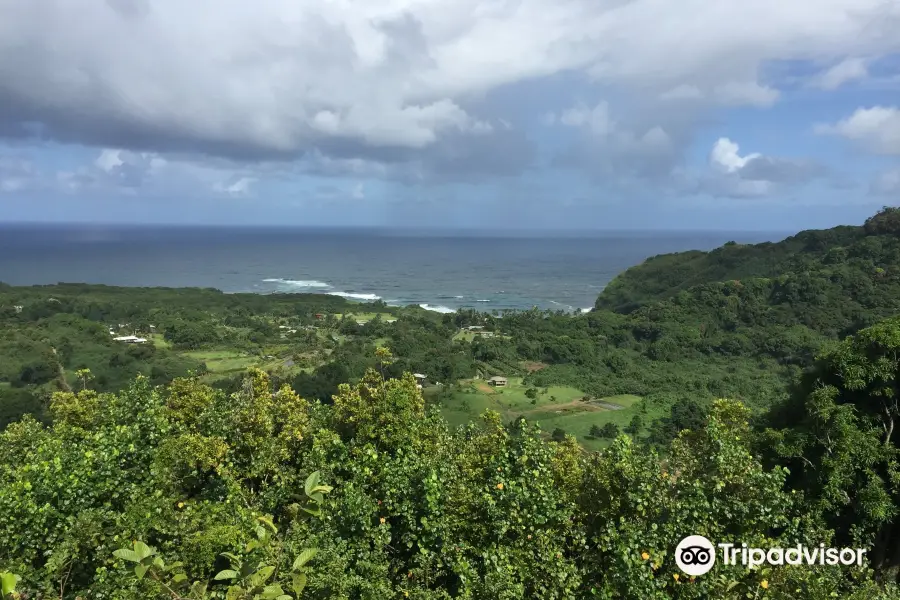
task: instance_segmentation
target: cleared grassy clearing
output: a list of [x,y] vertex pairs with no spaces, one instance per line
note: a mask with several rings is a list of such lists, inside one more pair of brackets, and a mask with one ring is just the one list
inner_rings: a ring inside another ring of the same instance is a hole
[[244,370],[252,366],[259,365],[261,361],[258,357],[250,356],[243,353],[232,350],[200,350],[185,352],[184,354],[194,359],[205,363],[209,372],[215,374]]
[[[590,429],[595,425],[601,427],[609,422],[615,423],[622,429],[628,425],[635,414],[639,414],[643,406],[640,397],[633,395],[621,395],[585,400],[585,394],[579,389],[568,386],[551,386],[545,389],[539,387],[536,398],[528,398],[521,377],[509,378],[508,387],[495,389],[482,380],[464,380],[459,383],[459,387],[443,398],[440,410],[451,425],[462,425],[477,419],[487,409],[499,412],[507,422],[521,416],[540,425],[549,434],[558,427],[573,435],[588,449],[595,450],[607,446],[610,440],[590,439]],[[435,398],[438,390],[433,389],[425,391],[428,397]],[[646,423],[659,415],[643,414]]]

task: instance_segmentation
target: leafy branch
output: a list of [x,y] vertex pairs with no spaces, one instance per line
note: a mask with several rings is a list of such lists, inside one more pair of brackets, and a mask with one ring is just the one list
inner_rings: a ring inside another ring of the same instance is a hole
[[[229,582],[225,600],[298,600],[306,586],[308,563],[318,554],[316,549],[304,549],[294,560],[289,571],[289,582],[280,583],[277,565],[266,564],[267,551],[274,546],[276,554],[280,555],[281,541],[278,537],[278,528],[268,516],[259,516],[254,531],[256,539],[251,540],[244,549],[244,557],[229,553],[221,553],[229,562],[229,568],[221,571],[214,576],[213,581]],[[150,576],[173,600],[210,600],[209,582],[195,581],[188,585],[182,562],[167,564],[155,549],[140,541],[135,541],[132,548],[118,549],[113,553],[115,557],[134,564],[133,571],[138,581]],[[304,491],[312,505],[298,508],[315,517],[320,517],[324,495],[334,488],[320,483],[321,473],[316,470],[305,481]],[[286,584],[290,591],[285,591]]]

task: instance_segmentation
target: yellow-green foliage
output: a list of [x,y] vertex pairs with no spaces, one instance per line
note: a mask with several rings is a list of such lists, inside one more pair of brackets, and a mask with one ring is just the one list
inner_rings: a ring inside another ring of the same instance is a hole
[[[119,395],[62,394],[54,402],[58,418],[50,428],[26,418],[0,435],[0,571],[21,577],[15,587],[30,596],[115,599],[148,598],[364,598],[580,600],[584,598],[771,598],[894,597],[866,573],[838,567],[803,569],[776,566],[762,572],[721,566],[709,575],[695,580],[680,576],[671,556],[674,546],[687,532],[763,545],[829,542],[830,534],[785,487],[785,470],[765,467],[753,452],[748,410],[734,400],[715,403],[706,428],[679,436],[663,459],[623,435],[604,453],[586,453],[572,438],[553,443],[525,419],[505,424],[498,413],[487,412],[479,423],[452,431],[438,414],[428,411],[411,375],[392,380],[372,369],[359,384],[342,386],[332,405],[309,404],[286,386],[274,391],[265,373],[251,370],[241,390],[229,395],[184,378],[161,390],[140,379]],[[392,358],[382,351],[377,364],[384,370]]]

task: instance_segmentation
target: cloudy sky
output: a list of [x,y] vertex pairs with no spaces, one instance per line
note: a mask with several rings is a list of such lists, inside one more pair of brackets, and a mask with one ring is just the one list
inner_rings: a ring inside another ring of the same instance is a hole
[[354,0],[0,0],[0,221],[49,221],[546,228],[646,228],[787,230],[859,222],[883,205],[900,201],[900,0]]

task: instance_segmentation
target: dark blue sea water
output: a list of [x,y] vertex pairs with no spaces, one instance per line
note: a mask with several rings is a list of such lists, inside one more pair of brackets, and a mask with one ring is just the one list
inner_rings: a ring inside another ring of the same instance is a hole
[[580,235],[523,235],[501,237],[472,233],[440,234],[370,230],[342,230],[267,228],[0,225],[0,281],[15,285],[80,282],[130,286],[213,287],[226,292],[270,292],[329,293],[361,300],[383,299],[394,305],[418,304],[441,312],[469,306],[481,310],[533,307],[573,310],[591,307],[600,291],[615,275],[653,255],[692,249],[711,249],[731,240],[747,243],[781,239],[787,234],[708,232],[595,233]]

